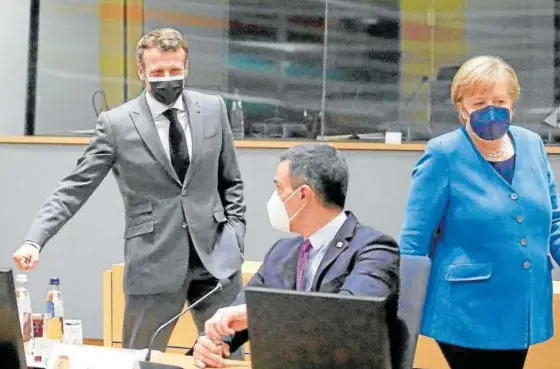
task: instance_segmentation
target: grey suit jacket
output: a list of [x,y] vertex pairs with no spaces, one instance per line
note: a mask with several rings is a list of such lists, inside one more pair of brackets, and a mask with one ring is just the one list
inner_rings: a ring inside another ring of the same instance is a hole
[[[26,239],[44,246],[57,232],[83,205],[111,169],[115,177],[124,202],[126,221],[124,236],[125,292],[131,294],[152,294],[178,291],[187,275],[189,252],[188,233],[201,260],[210,273],[219,279],[227,278],[240,269],[243,259],[243,242],[245,234],[245,208],[242,182],[226,108],[222,98],[184,90],[183,97],[188,113],[192,137],[192,158],[184,183],[180,183],[168,158],[164,151],[144,95],[99,115],[95,134],[73,172],[61,181],[34,219]],[[101,219],[94,227],[104,227]]]

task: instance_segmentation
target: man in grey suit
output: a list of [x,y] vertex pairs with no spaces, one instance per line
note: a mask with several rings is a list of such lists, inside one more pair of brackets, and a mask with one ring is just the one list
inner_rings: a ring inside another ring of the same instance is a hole
[[[225,105],[222,98],[184,90],[185,79],[188,73],[188,45],[179,32],[171,29],[160,29],[149,32],[139,42],[137,48],[138,75],[148,89],[140,96],[114,109],[101,113],[98,119],[95,134],[73,172],[60,182],[36,216],[22,245],[14,255],[15,262],[22,270],[32,270],[38,262],[41,249],[80,208],[112,169],[124,202],[126,221],[124,253],[125,267],[124,285],[126,297],[123,339],[124,347],[138,349],[147,347],[151,335],[159,326],[181,311],[186,301],[192,303],[214,288],[219,280],[229,278],[230,282],[222,290],[193,309],[193,317],[199,331],[203,330],[205,321],[221,307],[232,303],[240,290],[245,228],[243,187]],[[154,348],[163,349],[168,343],[174,324],[159,335]]]

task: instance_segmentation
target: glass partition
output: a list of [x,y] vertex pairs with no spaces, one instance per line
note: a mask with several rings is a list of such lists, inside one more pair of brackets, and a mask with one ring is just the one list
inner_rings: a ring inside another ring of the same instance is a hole
[[558,0],[495,0],[229,0],[53,0],[40,3],[36,98],[34,134],[91,134],[96,116],[100,111],[114,107],[138,95],[143,87],[136,74],[135,44],[144,32],[159,27],[175,27],[183,33],[190,46],[190,71],[187,82],[188,88],[224,97],[233,121],[238,122],[242,111],[244,128],[238,139],[288,139],[353,140],[383,142],[386,131],[401,132],[405,142],[424,141],[458,127],[459,123],[449,97],[451,81],[460,64],[471,56],[485,54],[501,56],[513,65],[521,80],[522,94],[515,110],[515,123],[538,132],[549,144],[560,141],[558,105],[560,98],[558,68],[560,57],[560,26]]
[[284,0],[234,0],[230,2],[228,27],[227,82],[228,88],[226,98],[232,102],[242,101],[245,130],[244,138],[314,138],[312,130],[317,128],[310,121],[315,122],[317,114],[321,109],[321,103],[323,87],[322,73],[323,63],[323,5],[316,1]]
[[[96,113],[93,102],[99,104],[102,77],[100,61],[102,57],[100,47],[103,29],[100,25],[97,0],[51,0],[40,2],[37,60],[37,71],[35,107],[35,134],[78,134],[84,132],[88,133],[95,123]],[[116,86],[122,86],[122,79],[120,75],[106,77],[106,78],[117,77]],[[111,54],[116,55],[122,54],[122,49],[112,49]]]
[[388,130],[400,130],[399,121],[399,113],[401,96],[400,85],[401,46],[400,37],[401,12],[399,1],[373,0],[358,2],[335,1],[326,3],[327,26],[325,30],[326,47],[325,92],[325,116],[321,139],[352,139],[383,140],[384,132]]

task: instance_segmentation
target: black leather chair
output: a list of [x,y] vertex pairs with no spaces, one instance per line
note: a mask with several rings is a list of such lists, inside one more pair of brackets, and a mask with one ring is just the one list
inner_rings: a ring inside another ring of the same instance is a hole
[[424,256],[401,255],[400,276],[400,292],[397,315],[398,325],[397,329],[398,339],[398,347],[391,348],[399,351],[397,362],[393,364],[394,369],[412,369],[413,365],[422,317],[423,310],[427,286],[431,265],[431,261],[428,257]]

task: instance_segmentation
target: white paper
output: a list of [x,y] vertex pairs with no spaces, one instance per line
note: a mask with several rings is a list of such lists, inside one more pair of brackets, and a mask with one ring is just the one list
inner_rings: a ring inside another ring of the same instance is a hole
[[385,143],[388,144],[401,144],[402,142],[402,133],[400,132],[386,132],[385,135]]
[[552,127],[558,128],[558,123],[559,109],[555,109],[542,121]]
[[49,358],[47,369],[58,369],[65,366],[60,365],[61,361],[67,360],[69,364],[66,368],[70,369],[132,369],[136,361],[144,359],[145,354],[145,350],[141,351],[130,350],[92,346],[79,346],[63,344],[58,344],[54,346]]

